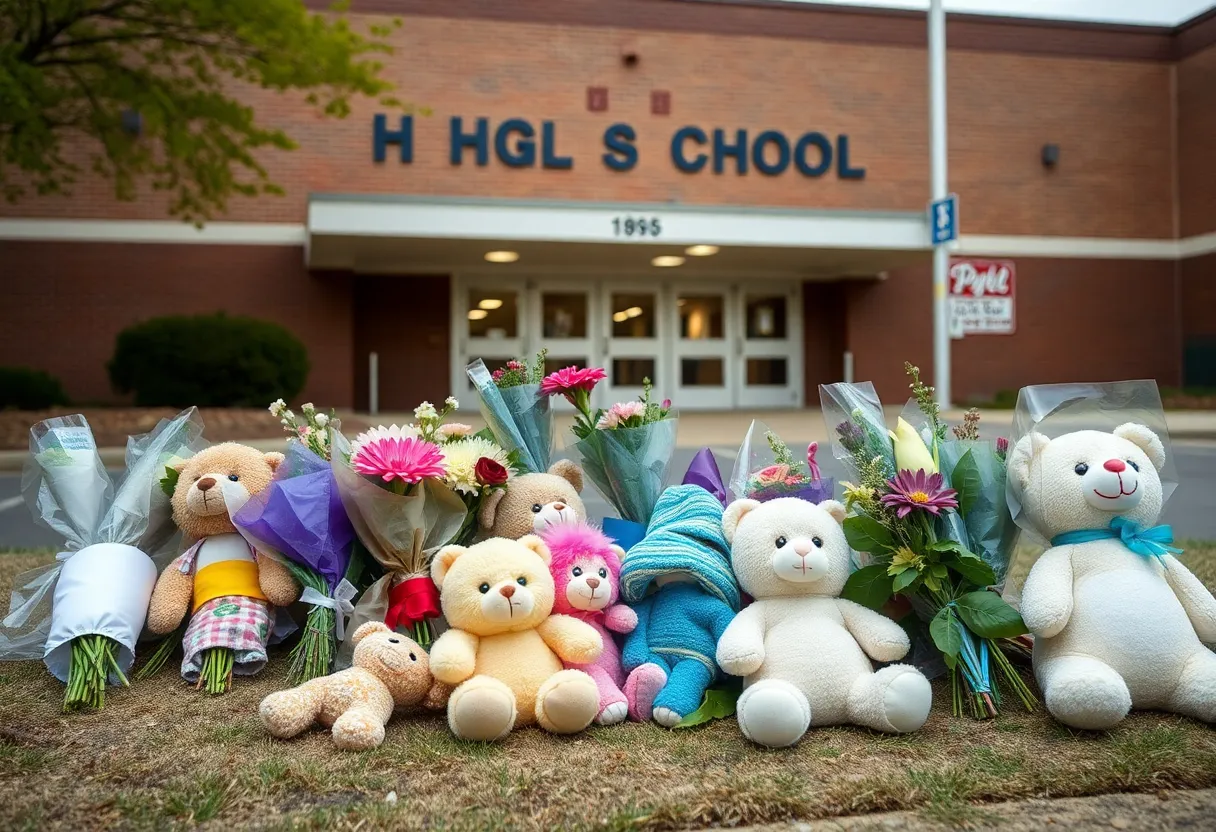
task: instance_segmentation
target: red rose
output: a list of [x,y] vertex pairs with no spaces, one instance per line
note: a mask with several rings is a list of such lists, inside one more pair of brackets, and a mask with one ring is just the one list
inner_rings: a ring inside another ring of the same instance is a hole
[[508,470],[502,465],[489,457],[481,457],[475,465],[475,474],[479,483],[489,486],[500,485],[506,482],[508,478]]

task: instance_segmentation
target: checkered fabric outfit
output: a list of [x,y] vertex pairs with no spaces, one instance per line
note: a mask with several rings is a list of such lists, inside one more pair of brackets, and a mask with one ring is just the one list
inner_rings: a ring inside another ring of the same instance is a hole
[[183,678],[192,684],[197,681],[201,671],[204,650],[216,647],[231,648],[234,652],[233,675],[253,675],[262,669],[267,661],[266,645],[273,625],[274,613],[266,602],[242,596],[224,596],[205,603],[193,616],[183,639],[185,654],[181,670]]

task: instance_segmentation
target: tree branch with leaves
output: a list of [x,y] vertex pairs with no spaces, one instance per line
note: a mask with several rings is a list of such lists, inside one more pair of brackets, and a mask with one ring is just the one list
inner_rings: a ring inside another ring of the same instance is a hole
[[297,0],[0,0],[0,191],[11,202],[30,194],[68,194],[82,172],[75,146],[86,147],[92,172],[112,181],[118,200],[134,200],[139,182],[170,195],[169,212],[199,225],[225,210],[232,195],[283,194],[259,159],[263,150],[293,150],[297,145],[283,130],[263,124],[233,90],[242,86],[301,96],[306,105],[329,117],[344,118],[354,97],[374,98],[384,107],[405,108],[382,75],[382,58],[393,52],[386,40],[399,21],[369,25],[365,35],[354,31],[343,13],[348,4],[336,3],[329,14],[311,13]]

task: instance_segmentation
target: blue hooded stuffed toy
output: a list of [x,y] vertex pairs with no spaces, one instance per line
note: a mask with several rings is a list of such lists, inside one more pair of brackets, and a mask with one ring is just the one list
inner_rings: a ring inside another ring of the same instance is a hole
[[624,689],[632,718],[638,721],[653,719],[670,729],[700,706],[706,690],[720,674],[715,658],[717,642],[741,606],[741,593],[730,565],[730,549],[722,529],[723,505],[708,491],[694,484],[667,487],[657,502],[644,538],[630,549],[621,567],[620,582],[622,598],[637,612],[638,626],[626,639],[622,655],[624,669],[629,673]]

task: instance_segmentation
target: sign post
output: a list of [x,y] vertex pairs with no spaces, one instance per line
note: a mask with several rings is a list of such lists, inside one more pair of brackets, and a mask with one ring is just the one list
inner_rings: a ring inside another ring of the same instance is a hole
[[933,377],[937,402],[944,410],[950,406],[951,396],[950,336],[948,298],[948,277],[949,255],[945,245],[958,236],[958,199],[947,194],[947,152],[945,18],[942,0],[929,0],[928,25],[931,172],[931,214],[929,219],[934,249],[933,266],[934,368]]

